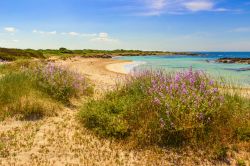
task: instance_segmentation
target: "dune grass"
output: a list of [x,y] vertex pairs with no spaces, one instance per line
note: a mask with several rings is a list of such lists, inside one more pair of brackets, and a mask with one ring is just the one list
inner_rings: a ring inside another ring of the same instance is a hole
[[[137,146],[144,146],[156,145],[162,147],[170,147],[191,146],[200,149],[207,149],[216,148],[220,150],[234,143],[244,142],[248,142],[250,138],[250,103],[249,99],[242,98],[239,94],[227,94],[219,90],[227,87],[212,79],[204,73],[190,69],[189,71],[182,72],[174,74],[168,74],[164,72],[156,72],[146,71],[134,74],[133,76],[128,78],[125,84],[106,94],[103,98],[96,100],[92,100],[83,106],[79,114],[80,119],[85,126],[94,131],[100,136],[108,138],[115,138],[132,142]],[[221,150],[216,154],[219,156]]]
[[33,82],[28,76],[23,73],[10,73],[3,76],[0,80],[0,115],[0,119],[3,119],[7,117],[17,116],[23,119],[37,119],[42,117],[46,115],[47,116],[55,115],[55,114],[58,109],[58,105],[47,96],[40,92],[33,86]]
[[13,63],[1,65],[0,90],[0,119],[5,119],[6,117],[10,117],[17,116],[23,119],[36,119],[40,118],[44,116],[48,116],[55,115],[60,108],[63,104],[70,104],[70,99],[75,97],[79,97],[83,95],[92,95],[92,87],[86,79],[82,76],[74,72],[69,71],[61,67],[57,67],[51,64],[46,65],[41,61],[22,61],[24,60]]

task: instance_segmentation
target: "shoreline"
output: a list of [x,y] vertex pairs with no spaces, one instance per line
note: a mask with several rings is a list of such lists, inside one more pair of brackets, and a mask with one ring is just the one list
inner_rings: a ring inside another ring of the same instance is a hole
[[121,74],[129,74],[130,71],[131,70],[127,68],[128,66],[138,64],[132,61],[125,61],[125,62],[122,60],[114,60],[118,62],[116,62],[106,65],[105,68],[109,71]]
[[117,84],[118,83],[122,81],[128,73],[125,69],[125,66],[133,64],[133,62],[129,61],[123,60],[96,58],[86,58],[76,57],[71,59],[63,60],[58,60],[54,61],[55,65],[63,66],[72,71],[74,71],[84,75],[89,79],[95,84],[95,88],[98,92],[96,93],[101,94],[107,90],[113,89]]

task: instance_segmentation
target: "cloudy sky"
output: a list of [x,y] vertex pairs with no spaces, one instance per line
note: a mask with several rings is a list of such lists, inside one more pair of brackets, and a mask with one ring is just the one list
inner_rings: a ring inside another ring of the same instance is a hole
[[83,49],[87,48],[98,49],[122,49],[162,50],[179,51],[250,51],[250,0],[0,0],[0,47],[36,48],[54,48],[65,47],[73,49]]

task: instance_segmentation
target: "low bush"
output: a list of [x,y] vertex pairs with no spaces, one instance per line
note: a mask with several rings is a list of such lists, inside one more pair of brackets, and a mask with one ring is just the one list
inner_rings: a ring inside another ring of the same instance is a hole
[[74,97],[78,97],[82,95],[91,95],[93,91],[92,87],[89,83],[86,78],[76,72],[73,72],[66,69],[62,67],[53,65],[54,64],[50,64],[46,65],[42,65],[38,67],[37,67],[30,73],[28,73],[32,76],[36,83],[37,87],[51,96],[56,99],[63,102],[68,103],[70,98]]
[[101,99],[91,101],[84,105],[79,114],[81,120],[85,126],[93,130],[101,136],[128,139],[142,146],[154,144],[162,146],[172,146],[189,145],[202,147],[213,146],[224,143],[236,142],[242,139],[246,140],[249,139],[248,131],[250,124],[250,103],[248,99],[245,99],[236,94],[232,95],[219,90],[228,87],[222,86],[219,82],[212,80],[205,72],[191,70],[172,74],[160,71],[156,72],[147,71],[136,73],[128,79],[124,85],[111,92],[109,92]]

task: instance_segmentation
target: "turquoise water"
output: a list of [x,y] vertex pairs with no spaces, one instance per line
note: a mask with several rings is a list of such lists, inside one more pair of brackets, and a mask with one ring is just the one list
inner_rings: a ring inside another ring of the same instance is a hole
[[127,60],[131,60],[135,62],[133,65],[127,66],[127,70],[132,70],[132,68],[143,69],[165,69],[168,71],[178,71],[187,69],[191,67],[196,70],[202,70],[215,77],[219,77],[225,79],[225,80],[235,84],[239,84],[245,86],[250,86],[250,70],[244,71],[245,68],[250,68],[250,65],[246,64],[229,64],[217,63],[213,61],[217,59],[224,57],[242,57],[246,58],[246,57],[250,58],[250,53],[248,52],[242,53],[244,52],[235,53],[237,52],[231,53],[217,53],[214,52],[210,53],[205,53],[204,56],[180,56],[182,55],[176,56],[134,56],[116,57],[116,59]]

